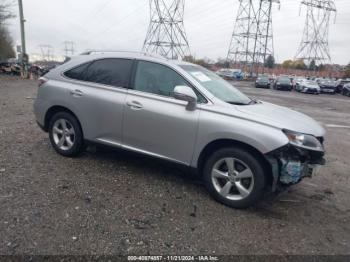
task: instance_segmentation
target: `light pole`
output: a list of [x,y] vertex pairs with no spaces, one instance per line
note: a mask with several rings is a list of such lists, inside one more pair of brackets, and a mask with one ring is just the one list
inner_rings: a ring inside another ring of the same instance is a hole
[[20,20],[21,38],[21,56],[22,72],[22,76],[26,78],[27,76],[27,70],[28,56],[26,53],[25,31],[25,21],[23,13],[23,7],[22,0],[18,0],[19,10]]

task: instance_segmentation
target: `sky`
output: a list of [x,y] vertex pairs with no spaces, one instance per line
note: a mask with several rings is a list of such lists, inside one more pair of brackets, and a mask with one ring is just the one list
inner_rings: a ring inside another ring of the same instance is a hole
[[[149,0],[27,0],[23,0],[24,8],[27,48],[27,53],[40,53],[39,45],[51,45],[55,55],[64,55],[64,41],[74,41],[77,52],[82,52],[87,49],[100,49],[134,51],[140,51],[144,41],[149,23]],[[186,0],[184,23],[192,54],[198,58],[207,57],[211,59],[225,58],[227,54],[239,4],[239,0]],[[300,8],[300,0],[281,0],[281,4],[274,7],[273,12],[273,23],[275,58],[280,62],[294,57],[301,40],[306,14],[306,7]],[[329,41],[332,62],[340,64],[348,64],[350,60],[350,0],[336,0],[335,2],[338,10],[336,20],[332,19],[330,24]],[[18,18],[9,21],[9,28],[15,42],[20,44],[20,34]],[[14,12],[18,12],[18,6],[14,6]]]

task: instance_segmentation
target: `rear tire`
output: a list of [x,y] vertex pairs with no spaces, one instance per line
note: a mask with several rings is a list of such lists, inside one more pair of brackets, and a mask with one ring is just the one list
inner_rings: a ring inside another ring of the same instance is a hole
[[69,113],[65,112],[58,112],[50,119],[49,128],[49,135],[50,141],[52,145],[56,152],[63,156],[68,157],[74,157],[78,155],[83,151],[84,147],[84,140],[82,131],[79,123],[75,116]]
[[266,183],[266,179],[263,165],[260,162],[253,154],[246,150],[239,148],[225,148],[217,150],[207,160],[203,170],[203,177],[205,185],[208,191],[214,199],[223,204],[235,208],[246,208],[255,204],[262,197]]

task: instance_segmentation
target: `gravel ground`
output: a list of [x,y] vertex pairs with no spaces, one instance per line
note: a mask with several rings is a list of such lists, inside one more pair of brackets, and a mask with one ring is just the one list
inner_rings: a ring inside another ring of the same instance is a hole
[[[326,146],[327,150],[327,164],[318,176],[307,180],[278,196],[267,196],[258,206],[245,210],[234,210],[217,203],[208,196],[202,184],[183,170],[169,163],[135,154],[107,149],[99,149],[95,152],[87,152],[75,159],[64,158],[55,153],[49,143],[48,136],[37,127],[32,110],[33,99],[37,91],[36,82],[0,76],[0,254],[38,254],[42,255],[121,254],[267,254],[350,254],[350,166],[349,162],[350,148],[350,128],[327,126]],[[259,99],[290,107],[310,115],[325,125],[350,125],[350,98],[324,95],[320,96],[256,89],[249,83],[235,83],[238,87],[248,94]]]

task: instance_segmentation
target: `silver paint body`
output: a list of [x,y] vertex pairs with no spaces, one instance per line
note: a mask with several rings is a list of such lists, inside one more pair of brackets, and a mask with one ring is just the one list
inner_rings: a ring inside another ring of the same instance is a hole
[[[81,124],[85,140],[91,141],[127,149],[188,165],[193,167],[197,167],[199,157],[204,148],[212,142],[223,139],[239,141],[255,148],[263,154],[270,152],[285,145],[289,142],[282,130],[286,129],[319,137],[324,136],[325,131],[317,122],[305,115],[292,110],[265,102],[243,106],[229,104],[215,97],[208,91],[192,76],[178,65],[189,63],[174,61],[131,53],[106,53],[104,54],[84,55],[76,57],[69,62],[51,71],[44,77],[49,80],[39,90],[34,106],[36,118],[39,124],[44,125],[46,114],[51,107],[60,106],[67,108],[76,115]],[[68,79],[62,73],[82,63],[104,58],[128,58],[158,63],[170,67],[181,75],[209,101],[205,104],[197,104],[195,110],[186,110],[187,102],[163,96],[130,89],[120,88]]]

